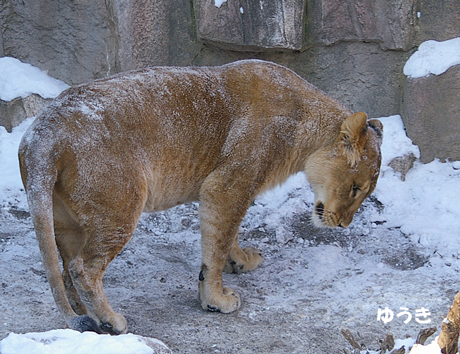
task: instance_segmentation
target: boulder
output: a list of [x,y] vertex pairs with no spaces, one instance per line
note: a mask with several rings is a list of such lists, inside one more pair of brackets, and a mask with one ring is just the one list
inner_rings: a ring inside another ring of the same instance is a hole
[[273,54],[269,59],[289,67],[313,84],[333,97],[354,111],[364,111],[371,117],[383,117],[392,115],[399,112],[402,89],[401,83],[404,77],[402,67],[407,60],[408,54],[401,51],[382,51],[378,43],[350,42],[342,42],[330,47],[320,46],[311,47],[293,57],[280,54]]
[[4,101],[0,99],[0,126],[4,126],[8,132],[11,132],[13,127],[18,125],[27,118],[33,117],[39,114],[43,108],[47,106],[53,99],[45,99],[35,93],[24,98],[19,97],[10,101]]
[[417,16],[415,8],[416,0],[314,0],[309,1],[306,39],[310,45],[329,45],[344,41],[378,42],[384,49],[408,50],[412,47]]
[[248,51],[285,50],[299,50],[303,48],[304,29],[306,0],[289,0],[269,1],[259,0],[225,1],[218,7],[214,0],[193,0],[198,36],[202,41],[211,43],[226,49]]
[[112,9],[115,19],[116,27],[114,31],[118,39],[117,44],[118,61],[121,71],[157,65],[190,65],[196,54],[200,49],[195,37],[194,19],[192,13],[192,2],[188,0],[165,1],[153,0],[136,1],[132,0],[112,0]]
[[415,42],[418,44],[428,40],[433,40],[444,41],[453,38],[458,37],[460,33],[460,8],[458,0],[423,0],[418,2],[417,6],[418,24],[417,33]]
[[405,182],[405,177],[409,170],[413,167],[414,163],[417,159],[413,153],[412,153],[397,157],[393,158],[388,165],[390,167],[396,172],[400,173],[400,179]]
[[106,76],[120,70],[116,60],[117,47],[116,20],[113,16],[112,1],[82,1],[62,0],[56,1],[28,0],[26,1],[12,1],[2,2],[0,9],[0,16],[3,20],[2,32],[4,53],[31,64],[49,72],[51,76],[59,78],[69,84],[74,84]]
[[460,64],[452,67],[443,74],[438,76],[434,75],[420,78],[406,78],[401,113],[408,135],[415,144],[419,146],[421,155],[420,160],[426,164],[436,158],[443,160],[460,160]]
[[307,45],[329,45],[345,41],[379,42],[384,49],[409,50],[413,44],[417,14],[415,10],[416,0],[355,0],[313,0],[245,1],[225,1],[219,7],[215,6],[215,0],[194,0],[194,6],[198,36],[202,40],[226,49],[249,51],[263,51],[268,49],[285,50],[283,49],[301,50]]

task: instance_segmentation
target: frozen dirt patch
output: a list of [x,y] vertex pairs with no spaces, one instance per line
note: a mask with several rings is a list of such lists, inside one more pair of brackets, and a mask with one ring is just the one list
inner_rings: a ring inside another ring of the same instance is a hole
[[[396,337],[404,338],[408,334],[415,336],[424,326],[413,320],[406,325],[396,314],[402,306],[414,310],[422,307],[430,309],[432,324],[440,324],[457,290],[455,286],[459,264],[444,265],[441,273],[430,261],[443,262],[438,256],[426,254],[427,250],[414,243],[397,229],[390,229],[364,219],[371,212],[378,212],[379,205],[369,200],[357,215],[354,223],[347,231],[329,230],[318,233],[310,225],[308,208],[310,201],[304,200],[306,212],[287,218],[279,225],[292,234],[292,239],[283,243],[276,239],[276,231],[266,224],[250,225],[251,217],[242,225],[240,236],[243,244],[261,248],[266,258],[260,268],[248,274],[225,274],[224,281],[243,296],[243,306],[237,313],[226,315],[202,311],[197,300],[197,281],[200,265],[200,245],[196,204],[191,204],[156,214],[144,215],[130,243],[109,267],[104,282],[108,297],[116,311],[122,312],[127,318],[130,332],[143,336],[157,338],[165,343],[176,353],[318,353],[325,351],[339,353],[350,346],[339,332],[344,327],[359,335],[359,339],[372,348],[378,348],[377,340],[390,332]],[[19,218],[5,208],[0,211],[0,272],[1,276],[0,339],[12,332],[21,333],[43,331],[65,327],[64,321],[57,312],[46,280],[30,219]],[[377,321],[377,310],[386,306],[395,312],[395,319],[387,324]]]

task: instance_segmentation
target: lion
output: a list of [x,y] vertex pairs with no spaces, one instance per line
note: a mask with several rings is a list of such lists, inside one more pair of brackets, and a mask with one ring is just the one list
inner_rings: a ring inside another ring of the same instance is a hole
[[[198,201],[202,243],[202,263],[198,281],[200,306],[205,310],[229,313],[237,310],[241,303],[239,293],[223,285],[222,272],[240,273],[253,270],[263,262],[263,256],[258,249],[248,247],[243,249],[238,245],[238,229],[247,209],[258,194],[284,182],[290,175],[304,171],[315,193],[313,221],[319,227],[347,227],[362,202],[374,190],[380,169],[382,126],[378,120],[368,120],[364,112],[354,113],[287,68],[270,62],[246,60],[215,67],[154,67],[124,73],[67,89],[38,116],[23,137],[19,149],[20,169],[45,270],[57,306],[70,328],[80,331],[91,330],[100,333],[121,334],[127,332],[127,322],[124,316],[113,311],[105,295],[102,280],[106,268],[131,238],[142,213],[164,210],[183,203]],[[62,273],[58,255],[62,258]]]

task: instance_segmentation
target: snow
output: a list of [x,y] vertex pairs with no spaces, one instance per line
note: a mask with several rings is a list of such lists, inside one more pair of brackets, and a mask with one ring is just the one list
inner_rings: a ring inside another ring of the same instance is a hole
[[445,72],[452,66],[460,64],[460,37],[440,42],[433,40],[431,40],[424,42],[419,46],[418,51],[413,54],[406,63],[404,67],[404,74],[411,78],[418,78],[428,76],[431,74],[439,75]]
[[[384,126],[384,138],[382,146],[383,162],[380,176],[374,195],[385,207],[379,214],[371,208],[364,209],[360,217],[374,222],[385,220],[385,228],[400,228],[412,241],[425,247],[427,253],[441,255],[441,257],[432,257],[431,264],[439,272],[445,268],[444,263],[460,255],[460,238],[451,235],[457,235],[460,228],[460,209],[457,204],[460,199],[460,163],[434,161],[428,164],[416,162],[403,181],[387,164],[395,157],[410,153],[419,156],[418,149],[405,134],[404,127],[400,115],[380,118]],[[73,354],[95,352],[101,354],[130,353],[137,354],[153,352],[140,337],[132,335],[114,336],[104,336],[91,333],[79,333],[69,330],[55,330],[43,333],[11,334],[0,342],[0,353],[5,354],[35,353],[40,354],[62,353]],[[262,224],[262,219],[267,228],[273,228],[276,233],[276,241],[280,243],[294,242],[305,243],[303,239],[295,240],[293,234],[281,226],[280,220],[291,214],[304,212],[309,209],[308,203],[314,197],[302,173],[292,177],[284,184],[258,197],[243,222],[246,226]],[[14,207],[28,209],[20,178],[17,157],[17,149],[22,135],[32,122],[33,118],[23,122],[10,133],[0,126],[0,208]],[[0,98],[9,99],[34,92],[46,97],[54,97],[66,87],[26,64],[21,64],[13,58],[0,58]],[[341,254],[339,247],[319,246],[309,255],[311,279],[306,281],[306,286],[314,285],[317,274],[332,274],[339,268],[350,269],[355,266]],[[384,265],[373,265],[371,256],[368,261],[371,272],[357,273],[361,278],[350,284],[340,283],[353,299],[352,295],[362,291],[370,278],[383,275],[379,271]],[[303,279],[288,287],[281,286],[278,293],[267,300],[267,304],[272,307],[280,306],[289,294]],[[419,51],[425,53],[425,58],[437,57],[430,51],[452,52],[443,46],[422,44]],[[434,343],[426,346],[418,346],[415,353],[424,354],[439,353],[439,347]],[[360,225],[362,235],[368,235],[370,230]],[[293,271],[289,275],[295,279],[304,276]],[[413,71],[414,59],[410,58],[407,66]],[[460,41],[450,42],[455,49]],[[410,343],[396,342],[407,347],[414,343]],[[294,250],[299,254],[310,249]],[[423,60],[417,65],[426,67]],[[283,273],[274,274],[282,279]],[[216,6],[223,4],[216,0]]]
[[[432,342],[426,345],[415,344],[415,339],[409,338],[402,340],[395,340],[395,344],[394,348],[397,349],[403,346],[405,347],[405,354],[441,354],[441,349],[437,343],[438,337],[436,337]],[[380,354],[380,351],[374,351],[362,351],[361,354]]]
[[381,171],[384,173],[389,170],[393,170],[388,165],[394,157],[401,156],[412,153],[415,157],[420,158],[420,152],[417,146],[413,144],[411,140],[406,135],[403,122],[399,115],[389,116],[391,117],[380,118],[380,120],[384,126],[384,137],[381,149],[384,152],[382,158],[382,167]]
[[51,77],[39,69],[29,64],[23,63],[17,59],[9,57],[2,57],[0,60],[0,99],[6,101],[10,101],[18,97],[25,97],[33,93],[35,93],[45,98],[54,98],[58,96],[60,92],[69,87],[68,85],[61,81]]
[[214,0],[215,5],[218,9],[219,8],[221,7],[223,3],[227,2],[227,0]]
[[[90,353],[131,354],[154,354],[153,348],[149,347],[143,337],[131,334],[116,336],[104,335],[100,335],[90,332],[81,333],[73,330],[54,330],[44,333],[30,333],[21,335],[19,334],[11,333],[7,338],[0,342],[0,353],[5,354],[85,354]],[[159,345],[164,346],[160,341],[149,339]]]
[[33,118],[29,118],[20,125],[20,126],[13,128],[12,133],[8,133],[6,129],[2,126],[0,126],[0,198],[0,206],[3,206],[7,203],[13,203],[22,208],[26,208],[26,199],[24,193],[22,193],[22,182],[20,178],[17,153],[21,137],[27,129],[29,125],[33,122]]
[[419,344],[414,345],[413,350],[412,348],[411,354],[441,354],[441,349],[437,343],[438,337],[436,337],[432,342],[424,346]]
[[414,241],[428,247],[432,245],[435,250],[450,249],[460,250],[458,240],[452,237],[460,227],[460,209],[457,202],[460,198],[460,170],[456,169],[457,164],[449,162],[445,163],[436,160],[428,164],[416,162],[414,167],[406,176],[406,182],[401,181],[388,165],[392,158],[412,153],[419,158],[419,150],[405,134],[402,119],[398,116],[380,119],[384,125],[384,141],[382,146],[383,156],[381,176],[374,194],[385,206],[384,216],[388,222],[387,227],[401,227],[401,231],[413,237]]

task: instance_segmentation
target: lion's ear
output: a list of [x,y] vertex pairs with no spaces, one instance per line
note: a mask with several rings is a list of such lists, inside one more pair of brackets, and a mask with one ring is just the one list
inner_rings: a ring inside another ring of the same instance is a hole
[[340,134],[339,138],[342,149],[342,153],[346,156],[348,161],[351,166],[355,165],[357,161],[359,161],[360,156],[366,142],[367,138],[366,132],[367,128],[367,115],[361,111],[350,116],[344,120],[341,126]]

